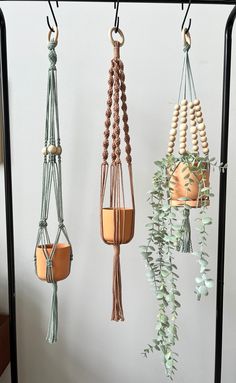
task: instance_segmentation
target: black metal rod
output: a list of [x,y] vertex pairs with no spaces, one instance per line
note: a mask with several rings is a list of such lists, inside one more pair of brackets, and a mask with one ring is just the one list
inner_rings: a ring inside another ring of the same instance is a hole
[[[187,4],[190,2],[187,0],[182,1],[176,0],[159,0],[153,1],[137,0],[133,1],[129,0],[122,0],[119,2],[126,3],[145,3],[145,4],[149,3],[153,3],[174,4],[179,4],[183,3]],[[193,4],[197,4],[208,5],[206,4],[213,5],[235,5],[235,0],[192,0],[191,3]],[[84,1],[78,0],[62,0],[59,2],[81,2],[85,3],[87,2],[91,3],[91,1],[92,0],[82,0]],[[25,2],[39,2],[46,1],[48,0],[25,0]],[[100,0],[96,1],[97,0],[93,0],[92,2],[101,2]],[[6,1],[12,1],[10,0],[2,0],[3,2]],[[11,0],[14,1],[23,1],[21,0]],[[107,2],[112,2],[113,4],[113,1],[109,1]]]
[[16,313],[15,290],[15,277],[14,254],[14,242],[13,219],[12,187],[11,164],[10,128],[9,111],[8,84],[7,50],[6,37],[6,28],[4,16],[2,11],[0,8],[0,37],[1,47],[0,46],[1,53],[1,87],[3,122],[3,142],[4,164],[5,195],[6,224],[7,246],[8,281],[9,318],[10,324],[10,348],[11,370],[11,383],[18,383],[17,362],[17,349],[16,326]]
[[[216,325],[215,348],[215,383],[221,383],[222,357],[222,349],[223,327],[224,280],[225,247],[226,208],[227,190],[227,168],[225,171],[220,173],[219,209],[218,238],[218,253],[217,276],[217,286],[216,309]],[[236,16],[236,5],[229,15],[226,25],[225,32],[224,55],[223,89],[222,112],[221,148],[221,163],[227,164],[228,156],[228,144],[229,122],[230,98],[231,67],[232,34],[232,31]]]

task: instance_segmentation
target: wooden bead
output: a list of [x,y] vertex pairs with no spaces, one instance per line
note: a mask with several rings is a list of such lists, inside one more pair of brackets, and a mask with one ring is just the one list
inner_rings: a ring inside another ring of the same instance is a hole
[[187,112],[185,111],[181,111],[181,117],[185,117],[183,118],[187,117]]
[[62,153],[62,147],[61,146],[57,146],[56,150],[56,154],[59,155]]
[[182,136],[181,138],[180,136],[180,143],[186,143],[186,136]]
[[193,140],[197,139],[197,134],[192,134],[192,138]]
[[173,122],[171,125],[171,129],[172,128],[176,129],[178,125],[177,122]]
[[195,114],[190,114],[190,120],[195,120]]
[[181,105],[186,106],[188,103],[189,102],[185,99],[184,99],[181,101]]
[[204,122],[203,121],[203,119],[204,118],[201,117],[197,118],[197,122],[200,123]]
[[202,143],[207,142],[207,138],[208,137],[204,136],[202,138],[201,136],[201,141]]
[[209,152],[209,148],[207,147],[208,148],[203,148],[203,152],[204,154],[208,154]]
[[48,148],[48,152],[52,154],[56,154],[57,149],[56,146],[52,145],[49,145]]
[[195,139],[193,140],[192,141],[193,146],[194,145],[198,145],[198,141],[199,140]]
[[187,122],[187,120],[184,116],[184,118],[181,118],[180,121],[182,124]]
[[177,122],[178,121],[178,117],[174,116],[173,118],[172,116],[172,122]]
[[208,143],[206,142],[202,142],[202,146],[203,148],[207,148],[208,147]]
[[196,126],[196,121],[195,120],[191,120],[190,122],[191,126]]
[[175,110],[179,111],[180,107],[179,103],[178,105],[177,103],[174,108],[174,110]]
[[174,142],[169,142],[168,147],[170,147],[170,148],[174,147]]
[[196,106],[200,105],[200,100],[199,99],[195,99],[193,102],[194,106]]
[[206,132],[207,131],[203,130],[199,132],[200,136],[202,137],[206,136]]
[[178,116],[179,115],[179,111],[175,110],[174,109],[173,116]]
[[180,133],[183,132],[186,134],[187,129],[187,125],[185,124],[183,125],[181,125],[180,128]]
[[196,126],[192,126],[190,129],[190,130],[192,134],[196,134],[197,132],[197,127]]
[[170,131],[170,135],[175,136],[176,136],[177,132],[177,129],[172,128]]
[[196,112],[200,112],[201,110],[201,106],[199,105],[194,107],[195,111]]
[[170,148],[168,148],[168,153],[171,154],[173,153],[173,148],[168,147]]
[[189,102],[188,105],[190,109],[193,109],[194,105],[193,102]]
[[42,154],[46,156],[48,153],[47,147],[44,147],[42,150]]
[[205,130],[205,124],[204,123],[200,123],[198,126],[199,131]]
[[179,154],[182,155],[186,152],[186,150],[182,148],[180,149],[179,150]]
[[180,110],[182,111],[180,112],[186,112],[187,110],[187,106],[186,105],[182,105]]
[[195,113],[196,117],[202,117],[202,112],[200,111],[196,111]]
[[180,130],[180,137],[186,137],[186,130],[182,130],[181,132]]
[[193,151],[196,152],[198,152],[199,148],[198,145],[194,145],[193,147]]
[[172,135],[169,136],[169,141],[171,142],[175,142],[176,137]]

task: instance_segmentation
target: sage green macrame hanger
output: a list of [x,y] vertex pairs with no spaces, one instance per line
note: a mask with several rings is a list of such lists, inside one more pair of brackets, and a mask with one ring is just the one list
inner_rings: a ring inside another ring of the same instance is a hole
[[[43,167],[42,190],[41,213],[38,232],[35,251],[35,268],[36,266],[36,252],[37,246],[41,246],[46,260],[46,281],[52,284],[53,290],[50,319],[46,338],[47,342],[52,343],[57,341],[58,319],[57,283],[54,279],[53,272],[53,258],[62,233],[71,247],[71,245],[64,222],[62,198],[61,151],[61,145],[59,127],[58,99],[57,84],[57,72],[56,68],[57,56],[55,49],[57,44],[57,39],[51,39],[51,33],[49,33],[49,44],[48,42],[49,55],[48,55],[50,64],[48,72],[47,102],[46,113],[45,135],[43,152],[44,158]],[[46,245],[51,244],[47,226],[52,188],[54,189],[57,213],[58,226],[57,233],[50,253]],[[72,259],[72,251],[71,253],[71,261]],[[56,33],[58,36],[58,29]]]
[[[178,100],[178,104],[180,104],[181,99],[187,99],[189,95],[189,101],[192,101],[197,98],[195,86],[189,57],[189,52],[191,45],[191,38],[189,33],[186,28],[183,31],[184,48],[183,46],[184,58],[181,77],[179,93]],[[183,208],[184,210],[183,214],[184,218],[183,217],[181,232],[182,230],[181,246],[177,249],[184,253],[191,253],[193,249],[192,248],[191,232],[190,217],[190,211],[191,207],[186,204]]]

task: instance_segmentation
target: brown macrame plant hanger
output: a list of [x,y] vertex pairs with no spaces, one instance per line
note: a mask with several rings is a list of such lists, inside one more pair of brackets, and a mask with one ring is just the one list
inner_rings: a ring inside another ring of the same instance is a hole
[[[127,243],[132,239],[134,234],[135,210],[133,182],[131,149],[129,131],[126,97],[126,88],[125,81],[124,66],[120,58],[120,48],[124,43],[124,35],[119,28],[118,32],[121,37],[121,42],[113,40],[113,34],[115,27],[110,30],[110,36],[114,49],[114,57],[111,61],[111,67],[109,71],[107,108],[105,126],[103,148],[103,160],[101,168],[101,192],[100,199],[101,235],[104,242],[114,247],[113,271],[113,306],[111,320],[118,321],[123,321],[124,317],[122,303],[122,290],[120,260],[120,245]],[[126,208],[125,199],[122,164],[121,159],[120,120],[120,113],[122,116],[126,157],[127,162],[131,197],[131,208]],[[110,178],[109,203],[109,207],[104,207],[105,195],[108,177]],[[109,141],[110,135],[112,138],[112,146],[111,163],[108,162],[108,154]],[[110,132],[112,124],[112,134]]]

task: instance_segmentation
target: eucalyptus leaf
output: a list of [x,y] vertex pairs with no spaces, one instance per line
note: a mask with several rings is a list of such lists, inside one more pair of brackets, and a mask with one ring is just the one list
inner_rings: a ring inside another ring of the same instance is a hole
[[209,279],[205,280],[205,286],[208,288],[213,288],[214,286],[214,281],[212,279]]

